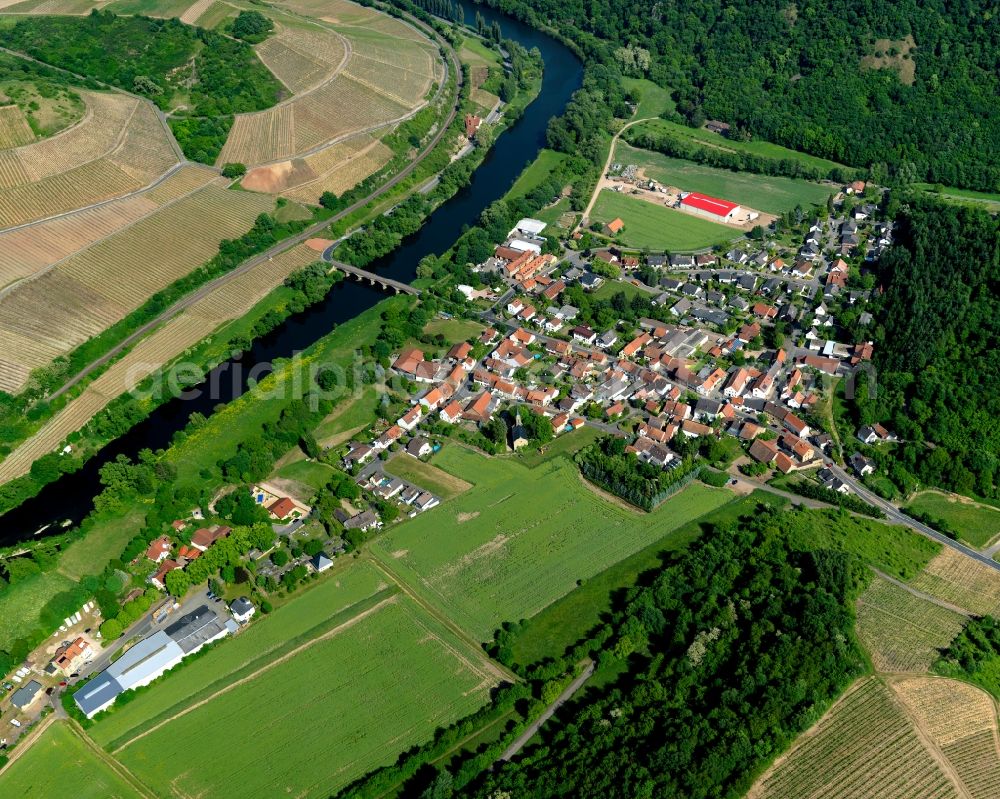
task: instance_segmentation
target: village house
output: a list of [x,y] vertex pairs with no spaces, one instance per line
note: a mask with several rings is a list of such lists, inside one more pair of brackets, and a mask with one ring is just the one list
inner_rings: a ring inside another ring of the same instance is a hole
[[148,546],[145,554],[146,558],[156,563],[160,563],[170,554],[172,547],[172,543],[169,537],[165,535],[153,540]]

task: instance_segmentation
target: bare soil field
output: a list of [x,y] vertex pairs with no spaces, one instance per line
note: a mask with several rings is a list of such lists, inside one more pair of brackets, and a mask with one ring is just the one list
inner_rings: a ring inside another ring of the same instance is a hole
[[139,383],[142,379],[173,360],[190,347],[210,335],[221,325],[244,314],[291,273],[317,260],[317,253],[304,245],[300,245],[279,255],[220,287],[195,303],[151,334],[110,367],[31,438],[25,442],[0,463],[0,482],[13,479],[27,472],[34,460],[58,448],[69,434],[81,428],[113,399]]

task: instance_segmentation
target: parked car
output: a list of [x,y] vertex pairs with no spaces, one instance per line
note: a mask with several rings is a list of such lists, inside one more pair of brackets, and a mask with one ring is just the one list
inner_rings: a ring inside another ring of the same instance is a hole
[[10,723],[14,726],[16,727],[20,727],[22,726],[20,721],[16,719],[12,719]]

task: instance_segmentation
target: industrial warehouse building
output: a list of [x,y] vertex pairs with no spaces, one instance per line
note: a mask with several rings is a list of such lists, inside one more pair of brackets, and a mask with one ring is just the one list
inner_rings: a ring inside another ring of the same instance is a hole
[[118,659],[76,692],[74,699],[80,710],[89,718],[110,706],[122,692],[147,685],[189,655],[200,650],[203,646],[238,630],[237,624],[231,619],[222,619],[206,605],[202,605],[164,629],[154,633],[129,649]]
[[695,192],[683,194],[680,204],[681,208],[690,212],[713,220],[717,222],[732,222],[741,211],[741,207],[737,204]]

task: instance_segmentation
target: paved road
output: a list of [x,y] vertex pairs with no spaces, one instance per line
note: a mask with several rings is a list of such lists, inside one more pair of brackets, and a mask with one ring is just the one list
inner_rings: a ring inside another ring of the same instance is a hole
[[873,493],[840,466],[834,464],[830,467],[836,476],[844,482],[863,500],[881,509],[886,515],[888,521],[907,526],[924,536],[940,543],[1000,573],[1000,564],[983,554],[959,542],[908,516],[891,503]]
[[538,731],[541,726],[553,715],[555,711],[571,697],[589,678],[595,670],[595,665],[592,661],[586,668],[534,722],[511,744],[500,757],[498,761],[508,761],[518,753]]
[[406,167],[391,179],[368,195],[332,217],[318,222],[263,252],[183,298],[149,322],[145,324],[101,357],[92,362],[71,378],[47,399],[52,400],[62,394],[135,343],[149,332],[183,311],[216,289],[258,266],[270,260],[276,255],[301,243],[356,211],[390,190],[407,178],[433,150],[447,132],[458,110],[458,100],[462,83],[462,73],[458,67],[454,51],[448,46],[450,66],[446,64],[445,83],[451,68],[457,76],[456,102],[451,109],[448,116],[426,148]]

